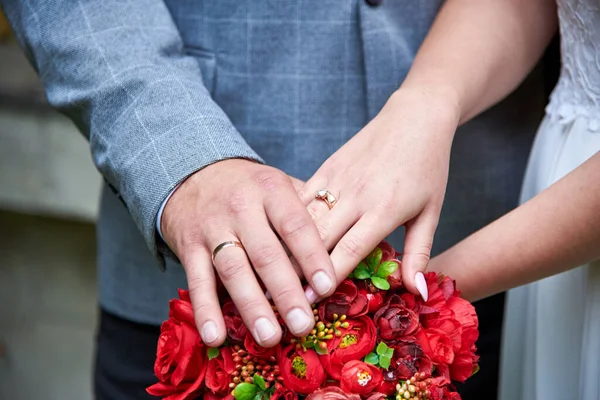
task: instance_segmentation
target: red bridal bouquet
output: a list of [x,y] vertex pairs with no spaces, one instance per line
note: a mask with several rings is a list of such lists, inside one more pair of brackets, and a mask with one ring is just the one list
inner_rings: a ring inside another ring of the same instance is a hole
[[478,335],[478,320],[474,308],[468,301],[461,299],[452,279],[431,272],[425,274],[429,295],[428,301],[407,291],[399,278],[400,256],[389,244],[382,242],[366,259],[357,266],[350,277],[341,283],[334,294],[313,307],[315,327],[308,336],[297,338],[285,333],[285,326],[281,320],[284,338],[276,348],[261,348],[246,328],[234,304],[228,299],[223,299],[223,312],[227,328],[226,344],[218,348],[209,348],[203,344],[196,328],[188,291],[180,290],[179,298],[170,301],[170,318],[162,324],[154,370],[159,382],[146,389],[149,394],[169,400],[205,399],[210,400],[290,400],[305,399],[358,400],[407,399],[422,400],[461,399],[450,381],[463,382],[478,370],[478,358],[475,345]]

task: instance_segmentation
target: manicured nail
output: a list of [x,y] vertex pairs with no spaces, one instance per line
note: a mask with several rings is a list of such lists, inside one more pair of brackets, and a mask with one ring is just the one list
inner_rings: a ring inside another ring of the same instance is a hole
[[419,292],[421,295],[424,301],[428,301],[428,291],[426,282],[424,276],[422,272],[417,272],[415,276],[416,287]]
[[309,304],[313,304],[317,301],[318,297],[318,296],[312,288],[313,287],[308,286],[305,290],[305,295],[309,303]]
[[205,322],[202,328],[201,334],[202,338],[205,343],[211,343],[217,340],[218,338],[218,332],[216,324],[212,321],[209,321]]
[[314,316],[312,319],[300,308],[294,308],[287,313],[286,318],[286,322],[292,333],[298,335],[302,333],[309,328],[310,324],[314,322]]
[[254,325],[254,335],[259,343],[263,343],[267,341],[277,333],[276,328],[269,319],[264,317],[259,317],[256,321]]
[[313,274],[312,281],[314,288],[319,295],[324,295],[328,293],[331,289],[333,285],[332,281],[327,274],[323,271],[319,271]]

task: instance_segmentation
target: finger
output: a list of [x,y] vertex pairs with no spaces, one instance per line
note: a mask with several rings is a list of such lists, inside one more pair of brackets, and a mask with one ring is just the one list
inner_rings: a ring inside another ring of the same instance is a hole
[[428,296],[428,292],[423,273],[426,269],[429,262],[433,240],[437,223],[437,218],[422,214],[420,216],[406,224],[406,231],[404,249],[404,254],[402,258],[402,277],[404,284],[408,290],[414,293],[420,293],[423,299],[427,302]]
[[[279,343],[281,336],[281,329],[271,307],[258,282],[244,250],[238,247],[229,247],[221,250],[215,255],[214,264],[222,282],[237,308],[246,325],[259,345],[265,347],[271,347]],[[237,241],[229,232],[213,235],[208,242],[215,248],[224,241],[229,240]]]
[[343,201],[338,201],[332,209],[322,215],[316,222],[317,229],[320,237],[328,250],[333,248],[348,231],[360,218],[360,214],[353,202],[341,200]]
[[393,226],[372,215],[365,214],[340,240],[331,253],[331,258],[334,265],[338,283],[345,279],[364,258],[386,237],[394,230]]
[[335,289],[335,276],[329,255],[320,238],[316,227],[305,207],[300,201],[297,195],[290,190],[288,191],[281,190],[276,194],[275,192],[265,198],[265,210],[271,223],[289,249],[302,270],[304,275],[315,292],[322,296],[329,296]]
[[289,176],[293,186],[297,193],[301,192],[305,184],[306,183],[292,176]]
[[239,232],[240,237],[243,241],[246,251],[254,269],[267,289],[275,304],[279,313],[284,320],[291,333],[297,336],[303,336],[309,333],[314,325],[314,316],[305,295],[299,278],[295,272],[289,258],[280,242],[269,226],[263,214],[263,221],[255,217],[251,220],[244,221],[243,228]]
[[225,341],[226,337],[226,330],[217,293],[217,283],[212,264],[211,257],[207,250],[200,248],[191,252],[187,252],[181,261],[185,269],[190,297],[192,304],[196,324],[204,343],[212,347],[217,347]]

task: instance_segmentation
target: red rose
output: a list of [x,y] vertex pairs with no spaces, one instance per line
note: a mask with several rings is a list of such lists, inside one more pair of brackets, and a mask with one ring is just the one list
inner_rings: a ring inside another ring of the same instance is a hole
[[244,342],[248,330],[241,317],[234,303],[230,300],[225,303],[222,308],[222,311],[227,331],[227,335],[230,340],[235,343],[240,343]]
[[333,315],[337,314],[338,316],[345,315],[348,317],[353,317],[367,314],[368,304],[366,296],[360,294],[356,285],[350,280],[346,279],[339,285],[334,294],[322,301],[319,306],[319,316],[322,321],[333,321]]
[[394,352],[392,364],[396,373],[396,378],[403,380],[408,380],[417,373],[422,373],[426,376],[430,376],[432,372],[432,362],[419,345],[414,343],[406,343],[394,347]]
[[146,389],[151,395],[171,400],[181,400],[194,399],[199,396],[207,367],[206,356],[206,349],[202,342],[194,321],[193,312],[189,299],[184,292],[179,294],[183,299],[175,299],[170,301],[170,318],[162,324],[157,347],[157,356],[154,367],[155,374],[160,381]]
[[307,396],[306,400],[360,400],[360,396],[356,394],[347,393],[340,388],[335,386],[330,386],[323,388],[319,389]]
[[283,385],[298,394],[309,394],[321,386],[325,380],[326,375],[318,355],[314,350],[310,349],[306,350],[296,350],[294,343],[284,348],[277,346],[277,359],[280,370],[280,374],[283,378]]
[[380,338],[389,343],[396,343],[401,341],[412,340],[411,337],[415,335],[419,328],[419,318],[417,314],[405,306],[405,302],[397,295],[392,295],[384,307],[383,307],[375,314],[374,319],[375,324],[379,330]]
[[372,393],[379,385],[382,379],[382,373],[376,366],[357,360],[353,360],[344,365],[341,375],[340,388],[344,391],[350,393],[355,393],[365,395]]
[[388,242],[384,241],[383,241],[377,246],[382,252],[382,262],[389,261],[398,261],[400,256],[400,253],[396,252],[396,251]]
[[348,329],[342,329],[342,335],[334,338],[326,342],[328,346],[328,354],[322,355],[323,364],[329,375],[337,380],[341,380],[341,372],[345,363],[354,360],[361,359],[371,352],[376,345],[377,335],[375,326],[369,317],[365,316],[352,319],[347,319],[348,325]]
[[276,389],[272,396],[271,395],[270,400],[298,400],[298,398],[297,394],[292,391],[282,387],[283,388],[277,389]]
[[233,360],[232,349],[229,347],[224,347],[219,349],[219,355],[216,357],[208,361],[205,383],[206,383],[206,387],[216,394],[222,397],[228,394],[231,390],[229,387],[233,371],[235,371],[235,364]]
[[271,356],[274,356],[276,352],[276,348],[265,348],[261,346],[257,343],[252,335],[248,332],[244,341],[244,347],[247,352],[252,355],[263,358],[267,358]]

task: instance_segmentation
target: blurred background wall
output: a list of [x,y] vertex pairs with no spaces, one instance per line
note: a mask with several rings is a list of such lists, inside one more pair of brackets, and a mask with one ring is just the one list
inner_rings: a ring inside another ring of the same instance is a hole
[[96,326],[95,239],[93,223],[97,210],[101,179],[92,164],[87,143],[70,122],[47,105],[39,82],[11,37],[8,25],[0,12],[0,399],[23,400],[45,399],[78,400],[91,399],[91,380],[94,334]]

